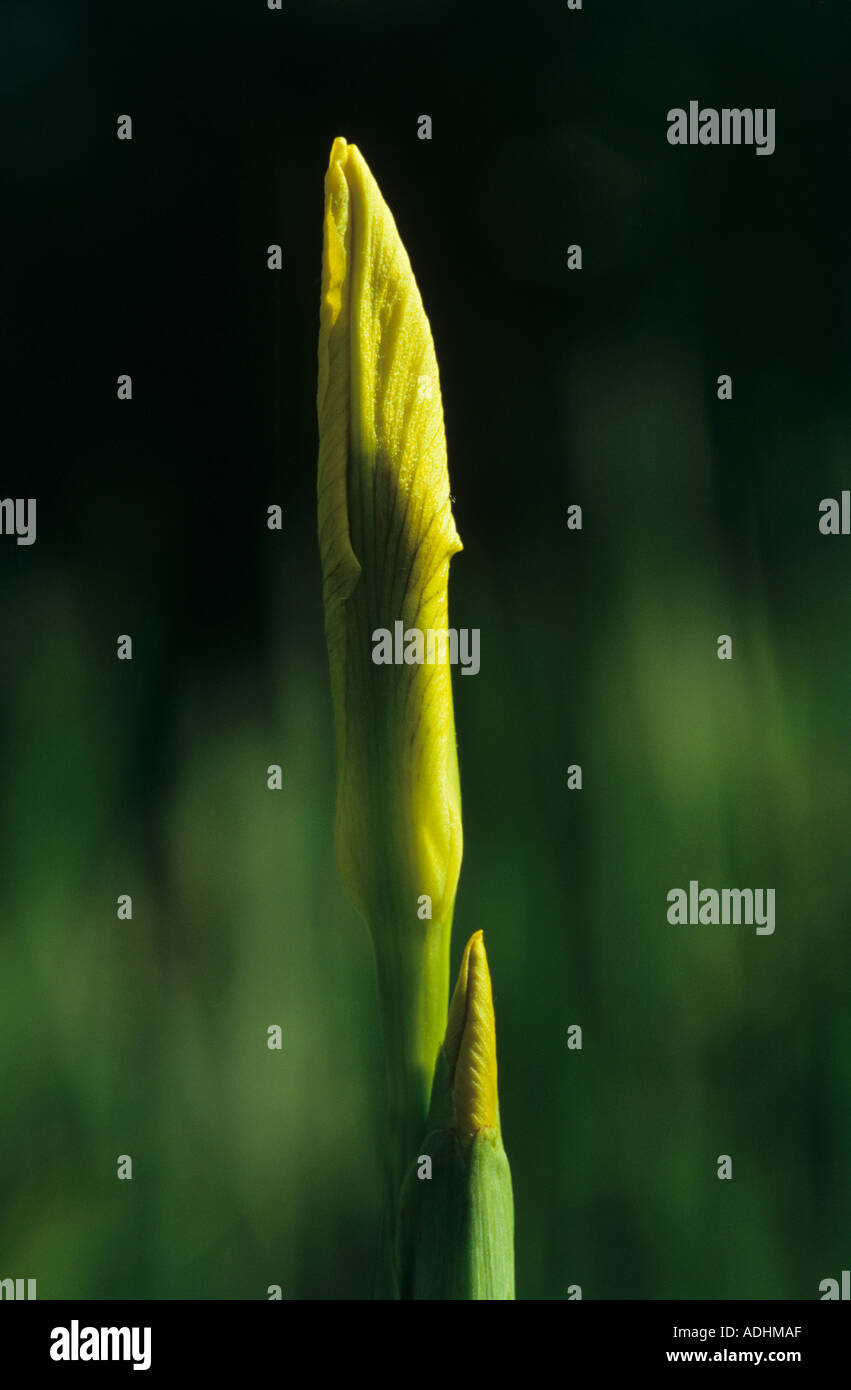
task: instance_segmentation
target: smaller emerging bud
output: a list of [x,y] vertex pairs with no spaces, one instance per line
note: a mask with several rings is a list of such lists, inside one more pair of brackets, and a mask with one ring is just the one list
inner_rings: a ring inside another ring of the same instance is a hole
[[[491,983],[481,930],[467,943],[449,1011],[446,1033],[436,1064],[426,1134],[403,1185],[400,1201],[397,1262],[401,1297],[417,1299],[513,1300],[514,1296],[513,1201],[510,1171],[500,1133],[494,1016]],[[424,1178],[420,1160],[427,1155],[431,1160],[430,1177]]]
[[499,1126],[495,1025],[491,983],[482,931],[478,931],[470,939],[465,949],[449,1010],[446,1034],[443,1046],[451,1080],[454,1105],[454,1129],[465,1151],[469,1151],[478,1130]]

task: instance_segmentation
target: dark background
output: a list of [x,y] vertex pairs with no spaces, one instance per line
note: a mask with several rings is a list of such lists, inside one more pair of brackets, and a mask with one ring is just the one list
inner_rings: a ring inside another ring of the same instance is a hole
[[[0,1277],[37,1277],[39,1298],[263,1298],[273,1282],[290,1298],[366,1298],[373,1292],[381,1177],[382,1062],[369,936],[343,895],[333,863],[334,752],[315,533],[316,355],[324,170],[336,134],[360,146],[398,223],[432,324],[442,383],[456,521],[466,549],[451,566],[451,622],[481,629],[481,674],[454,682],[466,836],[452,957],[483,926],[495,987],[503,1131],[515,1181],[518,1297],[561,1299],[578,1282],[585,1298],[818,1298],[818,1281],[848,1267],[851,1045],[848,1026],[850,538],[820,536],[818,501],[849,486],[848,3],[651,3],[523,4],[286,2],[89,4],[6,3],[0,21],[3,201],[3,496],[38,498],[37,544],[0,544]],[[668,926],[666,893],[694,877],[704,886],[775,887],[777,932]],[[776,107],[776,151],[668,146],[666,112],[693,99],[707,106]],[[133,894],[133,922],[116,920],[117,894]],[[266,530],[268,504],[284,506],[284,532]],[[566,791],[567,764],[583,765],[583,791]],[[133,375],[133,403],[116,400],[118,374]],[[568,244],[583,245],[582,273],[566,271]],[[117,1155],[133,1156],[133,1182],[116,1180]],[[733,375],[733,401],[715,399],[719,373]],[[121,633],[133,635],[133,663],[115,660]],[[265,789],[271,762],[284,767],[283,792]],[[717,1155],[732,1155],[733,1182],[717,1181]],[[116,140],[118,115],[133,116],[133,142]],[[268,244],[283,245],[283,271],[266,269]],[[282,1053],[265,1048],[270,1023],[284,1028]],[[582,533],[565,528],[569,504],[583,506]],[[733,662],[716,660],[720,633],[733,636]],[[584,1027],[582,1052],[565,1047],[570,1024]],[[421,113],[433,117],[433,141],[416,138]]]

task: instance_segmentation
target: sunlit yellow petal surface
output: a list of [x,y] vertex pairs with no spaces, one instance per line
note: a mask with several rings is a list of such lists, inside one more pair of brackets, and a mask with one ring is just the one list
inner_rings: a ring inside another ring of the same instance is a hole
[[[318,379],[319,452],[318,485],[319,534],[338,759],[336,842],[340,872],[349,895],[369,923],[375,941],[386,1029],[405,1034],[404,1049],[425,1098],[446,1017],[449,932],[462,852],[460,800],[450,670],[447,663],[375,665],[372,634],[402,621],[405,629],[446,631],[449,560],[461,547],[451,511],[440,385],[431,333],[404,245],[374,178],[356,147],[339,138],[334,144],[326,179]],[[431,919],[417,917],[417,902],[423,894],[431,898]]]

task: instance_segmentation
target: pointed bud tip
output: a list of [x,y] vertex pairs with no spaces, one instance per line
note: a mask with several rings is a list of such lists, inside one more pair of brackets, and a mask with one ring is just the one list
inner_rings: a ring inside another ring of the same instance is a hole
[[457,983],[450,1006],[444,1048],[452,1078],[456,1130],[464,1147],[469,1148],[479,1130],[498,1126],[497,1075],[495,1028],[491,982],[482,931],[477,931],[468,942],[462,959]]

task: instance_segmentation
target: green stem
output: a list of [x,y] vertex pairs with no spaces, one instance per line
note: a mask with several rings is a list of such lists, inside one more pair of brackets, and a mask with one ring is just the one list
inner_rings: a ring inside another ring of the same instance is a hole
[[394,1192],[397,1197],[405,1174],[424,1135],[436,1058],[443,1038],[448,1007],[449,955],[451,922],[419,921],[412,910],[413,923],[402,932],[379,926],[375,932],[377,976],[387,1072],[388,1100],[389,1154]]

